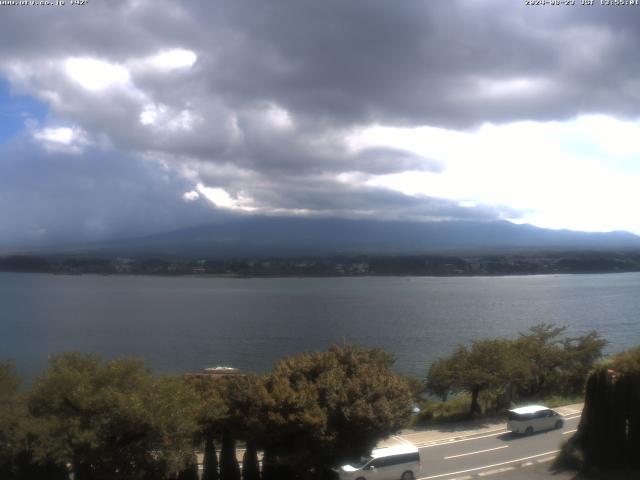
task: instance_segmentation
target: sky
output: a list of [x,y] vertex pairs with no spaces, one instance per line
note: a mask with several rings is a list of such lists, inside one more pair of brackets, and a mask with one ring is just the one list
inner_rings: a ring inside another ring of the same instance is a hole
[[90,0],[79,6],[67,0],[64,5],[15,5],[0,1],[0,247],[27,247],[140,236],[218,221],[231,215],[269,215],[429,221],[454,220],[506,220],[545,227],[592,231],[625,230],[640,234],[640,106],[640,6],[536,5],[510,0],[321,0],[180,0]]

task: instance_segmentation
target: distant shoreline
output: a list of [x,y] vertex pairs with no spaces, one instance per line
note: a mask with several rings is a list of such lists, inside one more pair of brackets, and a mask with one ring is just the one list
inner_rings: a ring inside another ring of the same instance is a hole
[[640,272],[640,252],[565,251],[557,252],[491,253],[396,255],[371,255],[359,254],[324,257],[292,257],[288,258],[252,257],[225,259],[190,259],[129,257],[89,257],[85,256],[51,257],[28,255],[16,255],[0,257],[0,271],[77,275],[84,274],[116,275],[191,276],[207,276],[221,278],[275,278],[374,277],[378,276],[415,277],[425,276],[436,277],[487,277],[525,275],[591,274]]
[[72,277],[80,276],[109,277],[141,277],[219,279],[277,279],[296,278],[301,279],[306,278],[319,279],[324,278],[328,279],[347,278],[494,278],[527,277],[551,277],[577,275],[606,275],[640,273],[640,270],[618,271],[585,271],[567,272],[529,273],[516,272],[512,273],[462,274],[377,274],[345,275],[325,274],[327,275],[273,274],[252,275],[232,274],[174,274],[152,273],[72,273],[0,270],[0,274],[6,273],[19,274],[38,274],[51,276]]

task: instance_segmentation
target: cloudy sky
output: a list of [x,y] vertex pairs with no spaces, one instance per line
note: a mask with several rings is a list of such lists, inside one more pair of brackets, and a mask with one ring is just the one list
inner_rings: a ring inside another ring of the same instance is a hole
[[594,231],[627,230],[640,234],[640,97],[640,6],[527,5],[522,1],[236,0],[90,0],[81,7],[68,0],[64,6],[0,5],[0,246],[38,245],[78,239],[84,241],[142,235],[215,221],[223,215],[256,214],[418,220],[503,219],[546,227]]

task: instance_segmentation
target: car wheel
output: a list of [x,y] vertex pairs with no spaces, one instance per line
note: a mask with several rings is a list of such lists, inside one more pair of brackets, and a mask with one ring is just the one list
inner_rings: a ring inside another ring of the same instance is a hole
[[407,471],[403,473],[401,477],[401,480],[413,480],[414,478],[413,472],[411,471]]
[[531,435],[534,431],[534,430],[532,426],[528,426],[525,431],[525,435]]
[[558,429],[562,428],[563,424],[564,423],[560,420],[558,420],[555,424],[555,428]]

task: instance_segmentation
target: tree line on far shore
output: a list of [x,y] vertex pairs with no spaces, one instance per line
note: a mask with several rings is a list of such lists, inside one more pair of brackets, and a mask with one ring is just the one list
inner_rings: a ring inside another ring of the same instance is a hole
[[[139,359],[119,359],[106,361],[92,354],[67,353],[52,357],[46,370],[25,390],[10,363],[0,363],[0,476],[3,480],[68,479],[70,471],[76,480],[195,480],[198,476],[196,452],[202,455],[202,480],[274,480],[331,478],[330,467],[367,455],[380,440],[408,425],[413,407],[423,391],[444,398],[464,392],[470,395],[469,415],[505,410],[515,402],[557,394],[582,394],[586,377],[599,360],[606,342],[594,331],[578,337],[566,337],[564,328],[542,323],[513,339],[481,340],[458,348],[451,356],[438,360],[430,367],[425,384],[392,371],[393,357],[380,349],[365,349],[352,346],[335,346],[324,352],[302,354],[279,361],[271,373],[261,376],[248,374],[213,377],[208,375],[154,376]],[[245,452],[241,469],[236,457],[236,442],[241,442]]]

